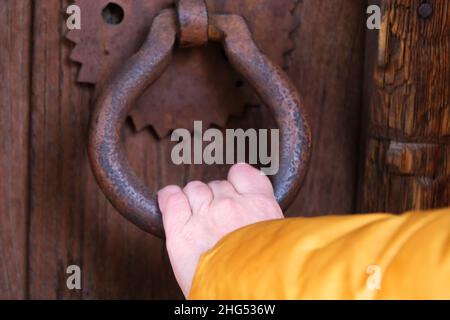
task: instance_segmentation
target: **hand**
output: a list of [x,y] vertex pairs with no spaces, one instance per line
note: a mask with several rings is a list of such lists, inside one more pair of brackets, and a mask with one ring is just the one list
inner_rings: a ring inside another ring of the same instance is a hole
[[212,182],[207,185],[201,182],[191,182],[182,190],[177,186],[169,186],[158,192],[158,199],[163,218],[166,235],[167,247],[171,263],[177,280],[185,296],[188,297],[196,269],[201,256],[216,245],[218,241],[231,232],[251,224],[264,221],[284,218],[282,211],[275,199],[273,188],[269,179],[259,171],[246,164],[240,164],[232,167],[228,175],[228,180]]

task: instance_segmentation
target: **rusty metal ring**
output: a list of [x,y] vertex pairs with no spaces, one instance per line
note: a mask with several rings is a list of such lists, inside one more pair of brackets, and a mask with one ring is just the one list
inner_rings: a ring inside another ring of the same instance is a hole
[[[166,9],[155,19],[149,35],[143,46],[105,88],[99,97],[91,121],[88,150],[92,168],[98,183],[109,200],[123,216],[145,231],[163,238],[164,234],[162,219],[156,196],[150,192],[136,176],[127,161],[121,139],[121,134],[128,113],[136,100],[148,86],[152,84],[164,71],[170,62],[176,41],[177,31],[176,13],[171,9]],[[309,127],[302,112],[300,96],[294,86],[282,70],[276,66],[263,55],[253,42],[250,32],[243,18],[235,15],[215,15],[210,18],[214,32],[210,38],[221,41],[231,64],[245,77],[271,111],[280,129],[280,170],[273,180],[276,198],[282,208],[286,209],[296,196],[305,175],[310,155],[311,144]]]

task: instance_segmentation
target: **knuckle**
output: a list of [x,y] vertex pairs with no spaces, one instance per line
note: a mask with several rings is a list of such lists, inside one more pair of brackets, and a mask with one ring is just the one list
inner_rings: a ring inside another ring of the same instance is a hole
[[189,182],[184,189],[186,191],[199,189],[204,188],[205,184],[200,181],[191,181],[193,182]]
[[181,190],[180,189],[179,187],[174,185],[169,185],[171,186],[167,186],[159,191],[158,194],[172,194],[177,193]]
[[211,186],[223,192],[229,192],[234,191],[234,187],[227,181],[214,181],[210,183],[210,187]]

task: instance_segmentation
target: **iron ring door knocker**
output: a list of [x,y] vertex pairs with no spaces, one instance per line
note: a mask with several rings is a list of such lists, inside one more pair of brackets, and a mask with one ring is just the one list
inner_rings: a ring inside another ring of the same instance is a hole
[[299,94],[286,74],[261,53],[255,44],[245,20],[239,15],[208,15],[205,0],[179,0],[177,10],[169,9],[163,10],[154,20],[149,34],[140,51],[135,54],[100,94],[91,121],[88,152],[95,177],[102,190],[113,205],[123,216],[143,230],[159,237],[164,238],[163,224],[156,196],[149,191],[134,173],[127,160],[121,141],[121,135],[128,113],[136,100],[150,84],[156,81],[170,63],[177,37],[181,47],[201,45],[209,40],[221,42],[232,66],[245,77],[265,104],[269,107],[280,130],[280,168],[273,180],[276,198],[282,208],[286,209],[295,198],[299,190],[309,162],[311,145],[310,129],[304,116]]

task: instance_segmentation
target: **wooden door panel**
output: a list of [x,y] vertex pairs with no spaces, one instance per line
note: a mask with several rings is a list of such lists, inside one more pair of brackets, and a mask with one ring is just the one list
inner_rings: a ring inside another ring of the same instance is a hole
[[0,1],[0,20],[2,24],[2,29],[0,33],[0,299],[22,299],[26,297],[27,262],[27,221],[29,192],[28,187],[29,117],[30,103],[30,57],[31,35],[31,3],[27,1],[8,1]]
[[303,97],[310,119],[313,136],[313,146],[311,163],[306,181],[296,201],[289,211],[290,215],[299,215],[314,216],[332,214],[346,214],[355,212],[357,180],[361,122],[361,99],[364,59],[365,14],[366,6],[364,1],[356,0],[336,1],[328,0],[300,1],[295,11],[299,28],[292,34],[295,44],[295,50],[291,52],[289,72]]
[[89,110],[90,91],[87,87],[79,86],[73,81],[77,71],[66,58],[71,49],[62,41],[65,30],[65,25],[62,13],[68,2],[54,1],[35,1],[33,7],[33,34],[32,87],[30,159],[30,189],[29,249],[28,292],[30,299],[58,299],[81,298],[81,293],[76,291],[68,291],[65,283],[67,266],[74,264],[81,265],[84,228],[84,211],[85,183],[89,170],[85,148]]
[[[0,266],[6,265],[6,273],[0,274],[0,295],[6,292],[6,297],[28,297],[34,299],[93,299],[182,298],[173,276],[163,242],[141,231],[121,217],[112,207],[99,189],[91,172],[86,151],[88,122],[92,107],[92,87],[75,83],[79,67],[68,60],[73,44],[65,39],[65,9],[71,1],[49,0],[32,2],[25,0],[6,0],[7,6],[2,6],[0,13],[8,22],[8,50],[0,49],[1,63],[11,72],[2,74],[2,78],[17,81],[16,91],[2,85],[1,133],[6,136],[1,151],[15,147],[15,154],[0,153],[1,170],[0,191],[8,197],[1,203],[0,228]],[[361,83],[364,55],[364,3],[359,0],[340,1],[328,0],[302,0],[292,12],[298,27],[290,34],[295,48],[285,54],[289,74],[301,92],[310,117],[314,135],[313,159],[304,188],[289,212],[290,216],[354,212],[355,207],[356,169],[359,144]],[[226,177],[227,166],[177,166],[170,164],[171,143],[166,138],[160,141],[150,129],[136,133],[129,122],[124,137],[130,164],[153,192],[167,184],[183,184],[192,180],[211,180]],[[227,127],[273,127],[273,120],[265,107],[248,107],[242,117],[231,117]],[[72,264],[80,265],[83,277],[81,292],[66,289],[66,267]],[[13,251],[4,244],[15,240],[18,249]],[[20,78],[15,75],[18,67],[27,77]],[[11,99],[17,100],[16,109],[11,108]],[[20,22],[7,17],[12,14],[20,18]],[[18,117],[16,122],[5,121],[9,117]]]

